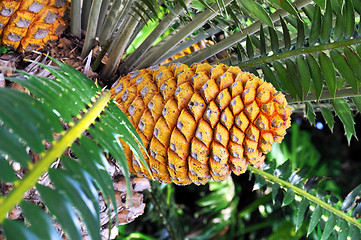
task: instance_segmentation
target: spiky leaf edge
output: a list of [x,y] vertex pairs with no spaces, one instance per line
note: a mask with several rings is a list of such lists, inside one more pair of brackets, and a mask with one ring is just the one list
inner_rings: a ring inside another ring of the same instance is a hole
[[[46,69],[61,79],[68,79],[64,84],[70,84],[74,90],[88,94],[88,109],[82,109],[85,114],[81,116],[77,116],[79,120],[74,125],[74,122],[69,122],[70,129],[62,135],[60,139],[52,143],[52,147],[41,155],[44,156],[34,165],[30,164],[30,170],[22,180],[17,181],[14,188],[7,197],[0,198],[1,209],[0,212],[0,222],[4,222],[6,215],[15,205],[21,201],[24,194],[30,187],[34,186],[39,177],[48,170],[51,164],[84,132],[98,118],[102,121],[109,122],[113,125],[118,123],[119,118],[109,117],[110,114],[100,115],[108,104],[112,105],[116,104],[110,100],[110,94],[108,90],[100,93],[93,92],[96,88],[92,87],[93,91],[84,91],[90,88],[89,82],[94,85],[94,83],[66,64],[53,59],[62,69],[41,65]],[[147,166],[142,155],[139,150],[138,143],[134,140],[129,144],[138,152],[136,155],[145,166]],[[41,78],[37,78],[27,74],[23,73],[34,80],[30,89],[35,89],[37,84],[43,84],[45,79]],[[128,125],[125,129],[133,133],[129,134],[136,139],[140,139],[136,134],[135,130],[131,128],[131,124],[127,122],[127,118],[122,121]],[[124,130],[120,133],[113,133],[113,138],[106,140],[110,142],[119,141],[118,138],[127,134]],[[125,174],[128,196],[130,197],[131,194],[129,182],[129,176]],[[110,196],[109,191],[105,195],[110,198],[114,208],[116,209],[114,194]],[[52,92],[53,96],[72,94],[72,92]],[[17,226],[23,229],[19,224],[9,224],[9,220],[6,220],[6,226]],[[117,161],[126,165],[125,155]],[[22,78],[15,78],[12,80],[21,82]],[[17,94],[24,95],[32,99],[31,97],[23,93],[17,92]],[[46,106],[45,102],[39,102],[46,107],[51,107],[50,105]],[[116,109],[120,111],[115,105],[112,110]],[[45,98],[40,93],[40,99]],[[74,83],[77,79],[80,83]],[[55,91],[49,87],[49,91]],[[97,141],[97,135],[93,138]],[[74,75],[81,78],[78,80]],[[120,114],[120,118],[125,117]],[[98,185],[104,191],[104,183],[103,188]],[[50,131],[54,128],[49,128]],[[124,171],[124,166],[121,165]],[[92,225],[87,227],[94,227]],[[83,81],[89,81],[84,83]],[[113,129],[119,129],[114,127]]]

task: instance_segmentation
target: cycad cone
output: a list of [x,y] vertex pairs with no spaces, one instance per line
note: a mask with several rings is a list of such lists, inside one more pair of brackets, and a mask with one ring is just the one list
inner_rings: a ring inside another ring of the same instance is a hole
[[[195,64],[190,67],[182,64],[175,64],[167,67],[163,66],[139,70],[120,78],[113,86],[111,90],[112,94],[122,111],[128,115],[130,120],[140,136],[147,150],[149,157],[143,154],[156,180],[167,183],[173,182],[180,185],[194,184],[205,184],[212,178],[216,181],[224,180],[233,172],[237,175],[245,172],[248,164],[261,164],[264,160],[264,154],[270,152],[273,142],[281,142],[290,124],[290,117],[291,111],[283,94],[275,90],[272,85],[249,73],[243,72],[240,68],[221,64],[213,66],[206,64]],[[133,157],[129,147],[125,146],[130,171],[140,176],[151,178],[144,167]]]
[[0,30],[1,44],[9,48],[16,49],[20,51],[30,51],[41,48],[44,44],[50,40],[56,40],[60,34],[64,31],[66,23],[61,19],[68,6],[65,0],[0,0]]

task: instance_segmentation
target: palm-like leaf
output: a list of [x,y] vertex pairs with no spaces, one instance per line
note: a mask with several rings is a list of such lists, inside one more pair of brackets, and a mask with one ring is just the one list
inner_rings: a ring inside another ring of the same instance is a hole
[[[358,221],[349,215],[343,212],[347,208],[346,205],[351,206],[350,202],[355,203],[355,197],[359,192],[359,187],[352,191],[342,204],[340,208],[340,203],[330,195],[326,196],[319,194],[314,188],[314,184],[311,179],[305,179],[305,171],[298,171],[292,172],[288,161],[279,166],[276,169],[274,163],[267,166],[262,170],[250,166],[249,169],[252,173],[256,173],[256,183],[257,189],[261,188],[267,184],[267,183],[278,188],[272,188],[273,192],[273,202],[282,202],[282,206],[286,206],[295,201],[299,202],[297,209],[298,215],[296,222],[296,230],[302,225],[305,215],[305,211],[309,208],[312,212],[310,215],[310,221],[307,227],[307,235],[311,234],[320,221],[324,221],[327,223],[322,232],[322,239],[328,239],[330,232],[327,230],[336,228],[339,236],[345,234],[344,231],[347,231],[346,236],[350,234],[349,229],[353,229],[354,234],[360,234],[361,225]],[[283,191],[283,199],[277,199],[276,196],[278,191]],[[357,212],[357,208],[353,208],[353,212]]]
[[[73,210],[73,206],[77,209],[85,224],[92,239],[101,239],[100,232],[99,199],[97,188],[108,202],[113,204],[113,209],[117,208],[112,180],[109,171],[109,165],[104,155],[104,151],[113,155],[124,173],[128,173],[128,167],[123,148],[119,140],[120,137],[132,148],[138,160],[145,162],[138,146],[141,141],[130,123],[125,116],[110,99],[110,92],[103,91],[82,74],[66,64],[53,60],[61,67],[42,66],[52,73],[55,79],[45,78],[23,73],[21,77],[14,77],[10,79],[21,84],[37,97],[36,99],[24,93],[1,87],[0,127],[1,131],[1,164],[7,172],[2,171],[1,180],[14,185],[12,191],[6,196],[0,198],[0,220],[4,227],[5,234],[8,239],[18,239],[19,234],[25,239],[59,239],[50,218],[35,205],[23,201],[20,205],[27,220],[30,224],[29,229],[22,224],[6,218],[7,213],[18,203],[20,203],[25,192],[35,185],[44,203],[71,239],[81,239],[80,227],[77,214]],[[15,171],[9,166],[17,162],[28,171],[22,179],[15,178]],[[53,188],[36,182],[48,169]],[[63,152],[70,146],[77,157],[78,161],[62,156]],[[61,158],[64,169],[49,169],[51,165],[57,158]],[[36,162],[32,162],[28,151],[28,147],[32,152],[43,156]],[[129,175],[124,174],[127,181],[128,190],[130,194]],[[51,143],[51,147],[47,151],[44,146],[44,142]],[[60,133],[61,137],[56,139],[52,136],[56,133]],[[63,130],[62,123],[68,125],[69,129]],[[85,129],[89,131],[90,137],[83,134]],[[77,138],[80,138],[78,144],[73,144]]]
[[[238,66],[259,75],[263,74],[264,78],[289,95],[288,99],[295,109],[307,109],[307,115],[312,117],[315,111],[319,111],[323,105],[329,103],[330,109],[335,111],[344,124],[348,141],[355,135],[354,124],[349,110],[352,98],[359,95],[360,69],[360,44],[361,39],[356,32],[358,23],[355,22],[355,16],[360,10],[358,1],[345,0],[341,6],[330,1],[325,1],[325,6],[320,6],[307,1],[295,1],[294,5],[300,10],[297,14],[292,9],[285,6],[269,16],[274,25],[273,27],[265,17],[259,16],[259,20],[249,26],[242,31],[234,34],[211,47],[195,52],[176,61],[188,64],[208,58],[211,54],[215,54],[238,43],[244,51],[243,57],[238,60]],[[230,61],[226,60],[222,62],[236,64],[237,59]],[[341,112],[340,104],[347,109]],[[261,20],[265,23],[261,25]],[[305,106],[304,101],[308,102]]]

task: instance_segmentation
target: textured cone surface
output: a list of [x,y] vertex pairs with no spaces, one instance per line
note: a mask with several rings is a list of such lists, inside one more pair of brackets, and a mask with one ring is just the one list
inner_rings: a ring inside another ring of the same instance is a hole
[[[212,178],[216,181],[225,180],[232,172],[238,175],[244,173],[249,163],[257,165],[264,161],[264,154],[270,152],[273,142],[281,142],[290,124],[290,117],[291,111],[283,94],[276,91],[272,85],[249,73],[243,71],[237,67],[231,67],[221,64],[213,66],[206,64],[195,64],[190,67],[182,64],[175,64],[167,67],[163,66],[139,70],[119,79],[111,89],[112,95],[118,103],[122,111],[128,115],[130,120],[140,136],[147,150],[149,157],[143,154],[156,180],[167,183],[173,182],[180,185],[192,184],[205,184]],[[143,166],[133,157],[129,147],[125,146],[130,170],[139,176],[151,177]]]
[[21,51],[30,51],[40,48],[50,40],[56,40],[60,34],[64,31],[66,25],[62,18],[68,6],[66,0],[0,0],[0,30],[1,44],[9,48]]

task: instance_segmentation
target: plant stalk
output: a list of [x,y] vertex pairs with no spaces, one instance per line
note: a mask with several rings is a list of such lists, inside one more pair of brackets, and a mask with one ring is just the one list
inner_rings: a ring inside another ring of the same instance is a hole
[[[321,95],[319,100],[329,100],[333,99],[350,97],[361,96],[361,94],[356,92],[355,91],[354,89],[350,88],[344,88],[346,89],[341,89],[336,91],[336,94],[334,98],[331,93],[327,90],[324,90]],[[311,93],[304,97],[303,102],[310,101],[317,101],[317,98],[315,93]],[[289,104],[301,103],[301,101],[295,100],[290,96],[287,96],[286,98]],[[361,88],[358,90],[361,91]]]
[[82,12],[81,5],[81,0],[74,0],[72,1],[71,2],[71,33],[79,38],[81,38],[81,10]]
[[81,53],[81,57],[84,58],[88,55],[95,42],[96,33],[101,5],[103,0],[93,0],[90,11],[90,14],[87,26],[86,34],[82,51]]
[[361,43],[361,37],[358,38],[350,39],[349,40],[341,41],[325,44],[304,48],[300,48],[295,50],[285,52],[277,54],[277,53],[270,56],[265,57],[247,61],[239,64],[238,66],[243,69],[249,67],[251,67],[283,59],[298,56],[296,55],[307,54],[328,50],[357,44]]
[[89,127],[102,112],[108,103],[110,98],[110,91],[106,90],[101,94],[97,100],[93,105],[82,117],[75,125],[71,128],[56,142],[52,146],[43,156],[39,161],[29,167],[29,171],[24,178],[20,180],[16,183],[14,188],[9,194],[6,198],[0,199],[0,224],[4,221],[8,212],[17,204],[22,200],[23,196],[28,189],[35,185],[38,180],[49,168],[54,161],[61,156],[64,152],[85,130],[89,128]]
[[103,26],[103,25],[108,9],[110,2],[110,0],[103,0],[102,3],[99,15],[99,19],[98,19],[96,35],[100,36],[99,35],[102,30]]
[[332,213],[344,219],[348,222],[361,229],[361,223],[356,220],[343,212],[335,208],[329,204],[319,199],[318,197],[314,196],[300,188],[290,183],[272,175],[272,174],[268,173],[253,166],[249,165],[248,166],[248,170],[255,174],[259,174],[258,175],[263,177],[268,181],[275,183],[277,183],[281,186],[286,189],[288,189],[292,188],[295,194],[305,198],[318,205]]
[[130,17],[128,21],[125,25],[123,31],[119,32],[113,42],[112,47],[111,45],[112,50],[110,53],[107,63],[102,70],[101,74],[103,79],[108,79],[116,70],[126,49],[126,47],[132,35],[134,29],[138,23],[139,21],[138,19],[134,17]]
[[110,38],[109,41],[108,39],[102,47],[101,51],[98,56],[94,62],[92,66],[92,71],[97,71],[97,70],[100,65],[102,60],[107,52],[107,50],[108,50],[111,43],[111,42]]
[[[222,51],[231,47],[237,43],[246,39],[247,35],[251,35],[260,30],[261,25],[261,21],[259,19],[257,22],[239,32],[238,32],[227,38],[214,45],[209,48],[198,51],[187,55],[181,58],[177,59],[177,62],[183,63],[189,65],[195,62],[200,62]],[[280,16],[284,17],[290,14],[284,10],[280,9],[274,13],[270,15],[272,22],[275,22],[279,20]],[[301,8],[314,2],[311,0],[298,0],[293,3],[297,8]]]
[[178,240],[178,239],[177,235],[172,226],[169,222],[167,218],[168,214],[164,210],[164,209],[158,201],[157,193],[154,192],[154,189],[150,189],[149,194],[150,192],[150,199],[153,204],[155,209],[158,213],[158,215],[170,236],[171,239],[174,240]]
[[87,28],[88,23],[89,19],[90,11],[93,0],[83,0],[82,10],[81,15],[81,29],[85,31]]
[[107,40],[112,37],[111,35],[116,27],[115,25],[121,26],[122,25],[126,15],[129,11],[133,3],[133,0],[129,0],[126,2],[124,7],[122,9],[122,0],[115,0],[112,5],[111,10],[110,8],[109,12],[104,21],[103,27],[100,36],[99,34],[99,39],[100,45],[104,45]]
[[[139,69],[148,67],[152,65],[166,54],[170,50],[173,48],[180,42],[195,31],[204,25],[204,23],[213,18],[218,14],[220,10],[215,2],[211,7],[217,11],[215,12],[208,9],[204,10],[203,12],[186,25],[181,28],[177,34],[168,39],[168,41],[163,46],[155,47],[153,52],[143,61],[139,63],[139,65],[135,68]],[[224,3],[225,6],[229,5],[233,0],[225,0]]]
[[[127,61],[126,61],[121,65],[119,67],[120,72],[127,72],[133,68],[139,63],[152,45],[169,27],[175,20],[178,16],[180,13],[184,11],[184,8],[180,5],[182,4],[177,3],[173,10],[174,11],[171,11],[160,21],[158,25],[146,39],[129,57],[128,55]],[[184,4],[188,5],[191,1],[189,0],[184,0]]]
[[222,31],[221,28],[226,26],[222,24],[219,24],[209,29],[204,32],[199,32],[195,37],[191,36],[185,41],[179,44],[170,51],[163,56],[162,58],[158,59],[155,63],[155,65],[159,64],[167,59],[172,56],[193,45],[205,39],[210,36],[212,36]]

